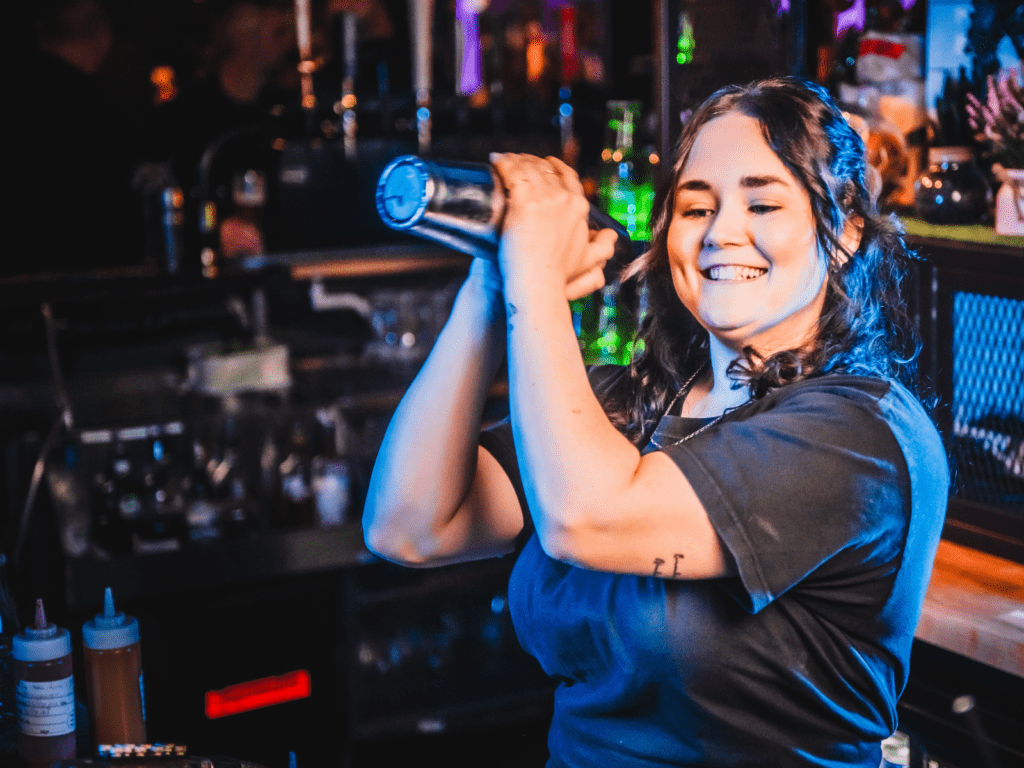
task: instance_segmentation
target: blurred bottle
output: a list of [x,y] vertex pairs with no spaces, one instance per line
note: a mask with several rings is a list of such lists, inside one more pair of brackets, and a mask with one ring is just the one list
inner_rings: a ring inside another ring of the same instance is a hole
[[75,756],[75,704],[70,632],[47,621],[43,602],[40,598],[36,603],[36,613],[34,625],[14,636],[13,653],[18,707],[19,751],[28,768],[41,768],[52,765],[56,760],[72,760]]
[[145,440],[139,443],[145,447],[138,460],[140,470],[144,513],[135,526],[133,532],[133,551],[165,551],[179,548],[184,535],[185,522],[184,517],[185,508],[181,476],[176,470],[176,443],[183,426],[175,422],[166,425],[148,427]]
[[316,452],[311,462],[311,489],[314,494],[317,523],[323,527],[336,527],[346,522],[352,506],[352,475],[349,455],[349,437],[344,418],[337,409],[326,408],[317,410],[317,422],[319,429],[319,438]]
[[584,356],[585,363],[590,364],[594,361],[590,359],[590,351],[598,335],[598,323],[601,305],[601,292],[595,292],[570,302],[570,307],[574,327],[581,350]]
[[640,150],[639,134],[641,111],[641,102],[612,100],[607,103],[606,141],[602,154],[602,165],[599,182],[598,195],[601,206],[611,217],[623,225],[633,241],[649,242],[651,238],[649,226],[654,194],[654,176],[651,161]]
[[141,744],[146,743],[143,675],[142,671],[140,635],[137,619],[115,611],[112,592],[109,587],[105,589],[103,611],[84,623],[82,629],[86,688],[90,726],[95,745],[108,744]]
[[18,749],[17,741],[16,692],[13,659],[13,638],[20,629],[15,606],[11,597],[7,581],[6,555],[0,552],[0,764],[7,765],[13,761]]
[[140,165],[136,170],[133,185],[140,193],[142,198],[146,257],[168,274],[176,274],[180,271],[186,240],[185,227],[184,194],[176,179],[169,163],[158,163],[148,162]]
[[305,425],[299,420],[295,420],[289,432],[287,453],[277,468],[276,508],[276,521],[282,526],[311,526],[314,521],[314,503],[310,472],[311,468],[309,438]]
[[94,542],[110,554],[128,554],[131,550],[134,524],[142,515],[143,509],[141,488],[133,472],[133,460],[124,441],[118,439],[110,446],[107,464],[93,477],[93,520],[92,537]]
[[264,217],[267,201],[267,184],[265,171],[250,168],[233,175],[231,189],[232,208],[230,215],[220,223],[220,245],[223,256],[227,258],[259,254],[264,251]]
[[571,167],[577,168],[579,164],[580,145],[574,129],[574,113],[572,99],[572,84],[579,78],[580,58],[576,36],[576,9],[571,5],[559,8],[559,45],[561,64],[561,85],[558,91],[558,119],[562,160]]
[[230,399],[225,402],[225,412],[221,434],[222,447],[219,460],[212,465],[213,469],[209,476],[211,496],[216,502],[220,510],[220,525],[225,535],[230,536],[241,532],[252,522],[251,507],[253,503],[253,495],[250,482],[244,470],[242,455],[242,432],[240,404]]
[[631,284],[625,287],[618,282],[613,282],[605,286],[603,290],[590,297],[597,309],[596,313],[591,310],[592,316],[596,314],[596,324],[592,329],[587,329],[581,340],[585,364],[628,364],[633,353],[636,330],[636,311],[632,299],[634,295]]

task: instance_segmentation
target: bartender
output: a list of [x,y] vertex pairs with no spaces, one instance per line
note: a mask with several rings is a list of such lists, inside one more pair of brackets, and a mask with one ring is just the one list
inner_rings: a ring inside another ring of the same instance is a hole
[[[509,586],[509,606],[523,647],[558,681],[547,766],[879,766],[882,741],[896,729],[896,702],[907,680],[911,644],[942,525],[949,485],[943,443],[915,388],[916,332],[898,294],[908,252],[895,221],[879,213],[861,142],[823,87],[785,77],[718,91],[683,126],[679,152],[655,200],[652,247],[627,268],[624,277],[641,281],[651,299],[639,335],[644,348],[627,366],[584,367],[567,302],[599,288],[614,245],[612,232],[589,233],[586,202],[577,176],[559,160],[507,154],[491,158],[507,188],[507,209],[497,263],[476,259],[438,342],[390,423],[375,466],[363,515],[369,549],[392,561],[422,567],[520,552]],[[504,357],[508,363],[510,418],[481,434],[482,405]]]

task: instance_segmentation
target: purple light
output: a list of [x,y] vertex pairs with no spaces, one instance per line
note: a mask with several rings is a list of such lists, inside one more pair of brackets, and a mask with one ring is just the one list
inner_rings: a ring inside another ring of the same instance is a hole
[[[842,38],[845,33],[851,28],[855,28],[859,31],[864,30],[866,15],[866,11],[865,0],[854,0],[853,5],[846,10],[838,12],[835,16],[835,31],[834,36],[837,40]],[[902,3],[908,0],[901,0]],[[909,0],[912,4],[914,0]]]
[[455,12],[461,31],[461,57],[459,77],[459,94],[466,95],[474,93],[483,83],[483,76],[482,57],[479,38],[478,15],[477,10],[480,4],[472,0],[457,0]]
[[778,17],[782,17],[785,14],[789,13],[791,8],[791,0],[777,0],[777,6],[776,11]]

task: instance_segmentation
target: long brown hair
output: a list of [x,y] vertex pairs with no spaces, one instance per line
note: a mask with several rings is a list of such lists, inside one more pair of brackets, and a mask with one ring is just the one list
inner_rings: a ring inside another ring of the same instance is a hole
[[[637,280],[647,292],[648,310],[638,333],[644,349],[630,364],[623,383],[599,395],[611,420],[638,445],[646,441],[668,403],[683,381],[709,361],[708,333],[682,305],[669,274],[667,239],[677,183],[699,131],[712,119],[735,111],[758,120],[769,146],[808,193],[820,247],[829,257],[825,303],[812,337],[804,346],[763,357],[751,346],[730,366],[729,375],[756,399],[781,386],[813,376],[837,372],[896,379],[916,392],[916,359],[920,347],[915,326],[905,311],[901,287],[905,277],[904,259],[910,256],[896,218],[881,214],[870,186],[863,142],[847,122],[825,88],[803,79],[783,77],[720,89],[701,105],[684,124],[670,173],[662,177],[653,207],[651,248],[624,269],[622,280]],[[863,229],[856,253],[845,253],[838,239],[851,216]]]

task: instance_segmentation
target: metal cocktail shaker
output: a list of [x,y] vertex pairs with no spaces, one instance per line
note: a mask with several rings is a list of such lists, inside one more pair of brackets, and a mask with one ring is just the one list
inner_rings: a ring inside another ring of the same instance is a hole
[[[485,163],[425,160],[413,154],[395,158],[382,172],[376,191],[377,210],[385,224],[394,229],[408,232],[478,258],[495,260],[498,248],[505,205],[505,192],[501,181],[493,167]],[[633,256],[633,247],[626,230],[620,223],[592,205],[588,216],[593,229],[610,228],[617,231],[616,260],[628,261]]]

